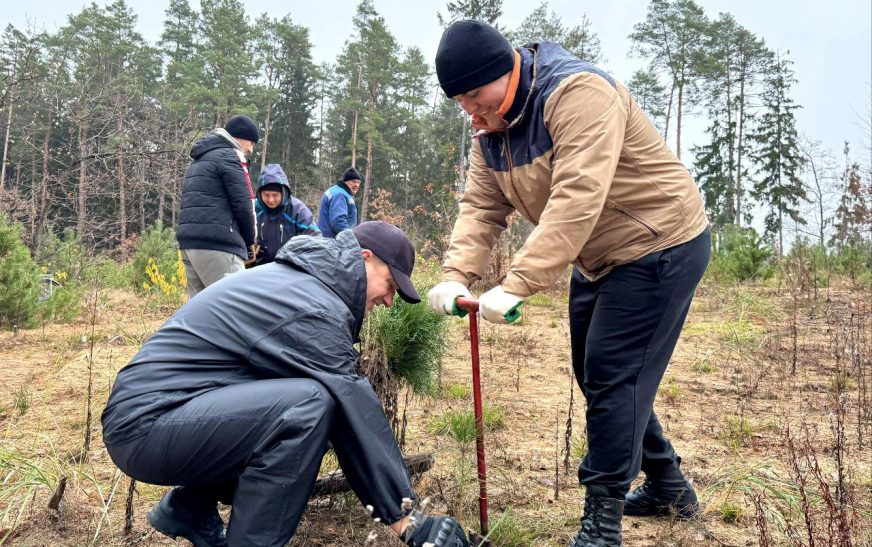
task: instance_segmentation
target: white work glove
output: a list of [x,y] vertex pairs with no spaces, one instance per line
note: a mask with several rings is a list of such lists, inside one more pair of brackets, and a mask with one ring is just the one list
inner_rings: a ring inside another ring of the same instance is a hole
[[524,299],[514,295],[506,293],[499,285],[481,295],[479,299],[479,312],[484,319],[492,323],[501,324],[511,323],[518,319],[521,315],[519,308],[524,303]]
[[428,293],[427,297],[430,308],[439,313],[447,315],[457,315],[462,317],[466,315],[466,311],[458,309],[455,303],[456,298],[461,297],[471,298],[471,294],[466,286],[461,283],[454,281],[443,281],[433,287]]

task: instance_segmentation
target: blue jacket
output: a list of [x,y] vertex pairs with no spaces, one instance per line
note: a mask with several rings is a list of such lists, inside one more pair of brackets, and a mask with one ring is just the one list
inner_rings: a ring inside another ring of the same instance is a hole
[[230,136],[222,129],[217,129],[195,143],[190,153],[193,160],[188,169],[182,188],[180,212],[176,236],[181,249],[200,249],[224,251],[247,259],[249,247],[255,243],[255,218],[253,204],[254,197],[247,169],[247,164],[243,164]]
[[[287,178],[280,166],[276,164],[267,164],[259,176],[256,206],[259,251],[257,257],[257,264],[265,264],[273,261],[280,248],[291,238],[298,235],[321,235],[320,230],[314,221],[312,213],[304,203],[290,194],[291,188]],[[266,206],[261,197],[261,192],[269,185],[279,185],[284,199],[279,206],[273,209]]]
[[339,182],[324,192],[320,203],[318,225],[324,237],[335,237],[340,231],[351,228],[357,225],[357,208],[352,194],[345,185]]
[[280,249],[275,262],[226,276],[200,292],[161,326],[117,376],[102,417],[103,437],[108,446],[133,442],[148,434],[153,423],[167,412],[205,393],[230,385],[276,378],[307,378],[320,382],[335,398],[334,434],[343,438],[342,446],[353,458],[339,457],[342,465],[356,465],[358,473],[369,473],[380,476],[379,491],[358,492],[364,505],[373,504],[381,515],[400,515],[402,497],[414,497],[404,462],[380,403],[368,380],[354,372],[360,354],[354,349],[364,318],[366,299],[366,273],[359,245],[352,231],[346,231],[334,239],[315,237],[296,237]]

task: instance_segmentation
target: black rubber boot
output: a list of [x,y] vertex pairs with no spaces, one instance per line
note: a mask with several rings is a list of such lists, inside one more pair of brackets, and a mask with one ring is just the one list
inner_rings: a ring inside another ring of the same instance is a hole
[[693,487],[680,471],[680,460],[666,468],[663,472],[647,476],[643,484],[626,495],[624,509],[624,515],[633,516],[671,516],[682,519],[694,518],[700,514],[700,507]]
[[608,497],[608,491],[605,487],[597,485],[588,485],[584,511],[579,532],[568,547],[622,547],[621,530],[621,524],[624,501],[619,499]]
[[148,512],[147,519],[151,526],[163,534],[172,538],[182,537],[190,541],[196,547],[227,547],[228,543],[223,522],[217,510],[217,504],[210,507],[198,507],[194,504],[185,503],[184,496],[179,495],[179,488],[173,488]]
[[410,547],[424,547],[425,545],[435,547],[469,547],[469,542],[461,526],[455,519],[445,516],[430,516],[416,511],[412,513],[413,520],[407,527],[402,536],[402,540]]

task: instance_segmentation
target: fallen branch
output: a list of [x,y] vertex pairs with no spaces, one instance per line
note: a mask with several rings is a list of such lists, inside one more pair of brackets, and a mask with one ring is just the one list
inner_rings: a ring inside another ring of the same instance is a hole
[[[318,479],[315,484],[311,497],[320,497],[347,491],[351,489],[341,470],[336,470]],[[404,461],[411,477],[415,477],[431,469],[434,463],[434,455],[431,453],[405,456]]]

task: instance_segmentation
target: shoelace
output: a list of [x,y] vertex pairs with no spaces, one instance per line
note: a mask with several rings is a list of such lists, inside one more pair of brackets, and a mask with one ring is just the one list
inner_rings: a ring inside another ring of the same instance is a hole
[[596,498],[587,498],[585,502],[584,513],[581,522],[581,528],[575,539],[579,541],[584,541],[593,540],[597,527],[595,524],[602,509],[602,501]]

